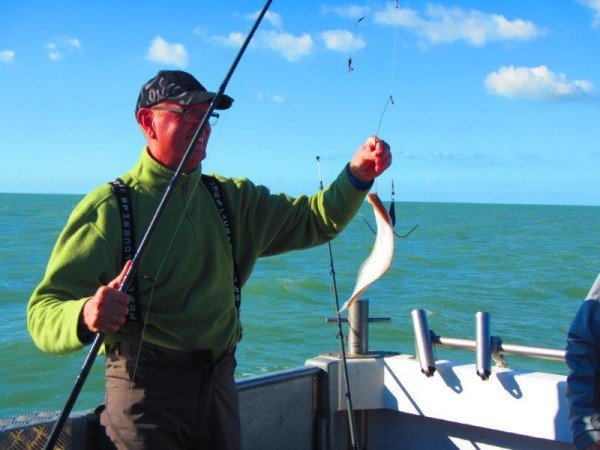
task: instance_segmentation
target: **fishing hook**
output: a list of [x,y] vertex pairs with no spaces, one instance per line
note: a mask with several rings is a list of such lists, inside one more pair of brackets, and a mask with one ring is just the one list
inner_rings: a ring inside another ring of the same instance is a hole
[[[406,233],[402,235],[398,234],[395,230],[391,230],[396,237],[401,238],[405,238],[409,236],[417,227],[418,229],[419,224],[416,224],[411,230]],[[367,220],[366,220],[363,215],[363,219],[366,224],[371,231],[376,235],[376,231]]]
[[[389,210],[389,214],[392,222],[392,231],[395,236],[399,238],[405,238],[409,236],[420,224],[415,225],[411,230],[406,233],[402,235],[398,234],[393,228],[396,222],[395,211],[395,196],[394,183],[392,179],[391,185],[392,183],[391,194],[391,202]],[[361,216],[368,227],[373,233],[373,234],[377,234],[376,231],[361,213]]]

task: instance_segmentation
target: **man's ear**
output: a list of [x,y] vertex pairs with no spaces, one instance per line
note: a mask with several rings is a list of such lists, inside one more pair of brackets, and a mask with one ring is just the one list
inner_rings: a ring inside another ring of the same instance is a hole
[[136,117],[137,121],[142,129],[143,133],[145,134],[148,139],[152,139],[156,138],[156,132],[154,127],[153,118],[153,113],[150,109],[146,108],[141,108],[137,113]]

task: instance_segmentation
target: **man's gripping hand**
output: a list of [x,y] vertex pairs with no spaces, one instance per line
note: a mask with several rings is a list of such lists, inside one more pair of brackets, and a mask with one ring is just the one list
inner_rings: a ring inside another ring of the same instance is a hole
[[350,163],[350,170],[355,177],[364,182],[368,183],[381,174],[391,165],[392,157],[390,146],[384,141],[375,136],[370,136],[362,146],[355,153]]
[[105,286],[100,287],[92,297],[85,303],[81,318],[86,328],[93,333],[100,333],[111,334],[116,332],[125,323],[128,312],[129,296],[125,293],[119,291],[118,289],[125,277],[131,265],[132,261],[127,261],[120,274]]

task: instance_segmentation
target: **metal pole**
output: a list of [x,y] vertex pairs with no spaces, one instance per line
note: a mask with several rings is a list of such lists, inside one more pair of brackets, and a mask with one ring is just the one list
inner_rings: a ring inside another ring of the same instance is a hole
[[476,313],[476,371],[478,376],[483,380],[488,380],[491,373],[491,346],[489,318],[489,313],[480,311]]
[[433,353],[433,345],[431,339],[431,334],[429,329],[425,312],[423,309],[416,309],[411,312],[416,344],[419,361],[422,373],[429,377],[433,376],[434,372],[436,371],[435,360]]
[[368,354],[369,311],[369,299],[358,299],[349,309],[348,315],[349,327],[349,337],[348,342],[350,355],[364,355]]
[[[348,309],[349,336],[348,343],[350,356],[363,356],[368,354],[369,309],[369,299],[359,299]],[[362,444],[360,449],[366,449],[368,444],[368,427],[369,419],[367,410],[360,410],[356,412],[356,418],[358,433],[358,442]]]
[[[556,361],[565,361],[565,350],[528,346],[502,343],[497,347],[498,353],[506,355],[523,356]],[[448,337],[444,337],[433,334],[432,339],[433,344],[441,347],[459,349],[472,350],[476,349],[476,344],[475,340]]]

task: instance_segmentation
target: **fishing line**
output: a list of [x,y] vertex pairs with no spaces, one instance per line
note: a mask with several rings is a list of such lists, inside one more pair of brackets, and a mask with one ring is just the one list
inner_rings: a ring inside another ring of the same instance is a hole
[[[387,99],[384,107],[380,116],[375,136],[379,136],[379,133],[383,119],[383,118],[390,103],[393,105],[395,104],[393,98],[394,83],[396,60],[397,34],[397,25],[398,24],[394,23],[394,34],[392,50],[392,64],[390,76],[390,84],[389,95]],[[396,2],[395,9],[398,9],[398,2]]]
[[394,37],[393,41],[392,60],[392,67],[390,79],[390,96],[393,91],[394,81],[395,72],[396,60],[396,54],[397,32],[397,24],[395,24],[394,27]]
[[[238,97],[237,93],[240,92],[241,86],[243,86],[254,61],[251,57],[247,62],[247,67],[241,76],[236,77],[237,81],[237,86],[234,85],[232,89],[230,90],[231,94],[230,96],[234,98]],[[217,141],[225,127],[224,124],[226,121],[231,110],[229,109],[221,112],[221,118],[219,118],[219,125],[216,136],[210,139],[214,142]]]
[[[158,279],[176,236],[179,230],[190,203],[194,196],[195,192],[201,178],[195,183],[189,198],[186,202],[184,208],[174,232],[157,271],[153,278],[152,287],[149,297],[148,303],[142,324],[142,328],[134,364],[133,374],[131,379],[135,380],[143,343],[143,339],[150,312],[156,285],[156,280]],[[133,382],[129,389],[127,407],[131,406],[131,397],[133,389]]]
[[[201,182],[201,178],[199,177],[192,189],[181,214],[177,225],[157,271],[152,282],[152,288],[149,297],[145,316],[144,317],[138,350],[135,359],[133,374],[131,379],[135,379],[139,362],[139,358],[141,354],[142,345],[148,318],[151,311],[151,306],[155,290],[156,281],[159,277],[177,235],[190,204],[194,198],[197,189]],[[227,110],[222,113],[223,117],[220,121],[217,132],[212,138],[212,130],[215,129],[211,127],[211,135],[210,139],[214,146],[218,142],[224,127],[225,120],[228,115],[229,111]],[[250,59],[250,63],[240,79],[237,89],[233,89],[232,95],[235,99],[235,92],[239,92],[240,87],[243,81],[247,76],[252,65]],[[130,402],[133,388],[133,384],[129,389],[129,392],[127,405],[130,406]],[[148,276],[143,278],[149,279]]]
[[[399,238],[405,238],[409,236],[412,232],[418,228],[419,224],[417,224],[406,233],[401,235],[397,233],[394,229],[395,223],[395,205],[394,190],[393,179],[392,181],[392,194],[390,207],[388,212],[392,221],[392,231],[395,236]],[[364,216],[364,215],[360,214],[364,221],[373,234],[377,234],[376,230],[375,230]]]
[[[201,182],[201,178],[199,177],[192,189],[181,214],[177,225],[157,271],[152,282],[152,288],[149,297],[145,316],[144,317],[140,339],[135,359],[132,380],[134,380],[136,375],[142,348],[143,340],[148,319],[151,310],[151,306],[155,290],[156,281],[159,277],[177,235],[190,204],[194,198],[196,190]],[[220,125],[214,138],[210,138],[213,144],[217,143],[224,127],[225,118],[228,116],[229,111],[225,110],[223,119],[220,119]],[[235,92],[238,92],[243,81],[247,76],[251,66],[250,64],[240,79],[240,83],[237,89],[231,92],[235,99]],[[131,404],[131,399],[133,388],[133,383],[129,389],[127,404],[128,408]],[[211,126],[211,136],[213,129]],[[146,275],[144,278],[149,279]]]
[[[395,105],[393,97],[394,83],[396,68],[397,38],[397,29],[398,27],[396,22],[394,22],[394,30],[392,52],[392,64],[390,76],[390,86],[389,95],[380,116],[375,136],[379,137],[379,134],[384,116],[390,104]],[[395,225],[396,220],[395,215],[395,196],[394,183],[392,178],[391,185],[391,202],[389,212],[392,222],[392,229]],[[402,235],[398,234],[394,229],[393,232],[396,237],[405,238],[409,236],[420,224],[417,224],[406,233]],[[363,217],[364,221],[372,232],[376,235],[376,232],[369,222]],[[397,0],[396,0],[395,9],[397,10],[399,6]]]
[[[336,320],[338,327],[338,334],[340,343],[345,389],[345,394],[348,416],[350,432],[351,445],[353,450],[359,450],[356,431],[355,418],[349,382],[347,361],[345,349],[343,329],[342,328],[338,293],[331,241],[328,241],[328,247],[330,263],[330,273],[332,281],[335,303]],[[319,183],[319,189],[322,193],[324,189],[321,174],[320,161],[320,157],[316,155]]]
[[380,117],[376,133],[375,132],[375,136],[379,137],[379,133],[382,121],[388,106],[390,103],[391,101],[392,106],[394,103],[392,94],[390,94],[387,100]]
[[[156,280],[158,280],[170,251],[180,229],[190,204],[195,198],[195,193],[201,182],[201,177],[198,177],[198,180],[194,183],[188,199],[186,201],[182,212],[179,217],[179,219],[166,250],[164,254],[158,269],[152,279],[147,276],[143,277],[152,281],[152,288],[149,296],[148,303],[142,326],[141,334],[134,365],[132,380],[135,379],[139,362],[139,358],[141,354],[143,339],[149,315],[151,311],[151,306],[155,290]],[[218,142],[221,131],[223,127],[222,125],[219,129],[217,134],[210,140],[214,143]],[[130,406],[130,402],[133,386],[130,386],[127,405]],[[211,135],[212,133],[212,126],[211,128]],[[199,168],[195,170],[201,170]]]

